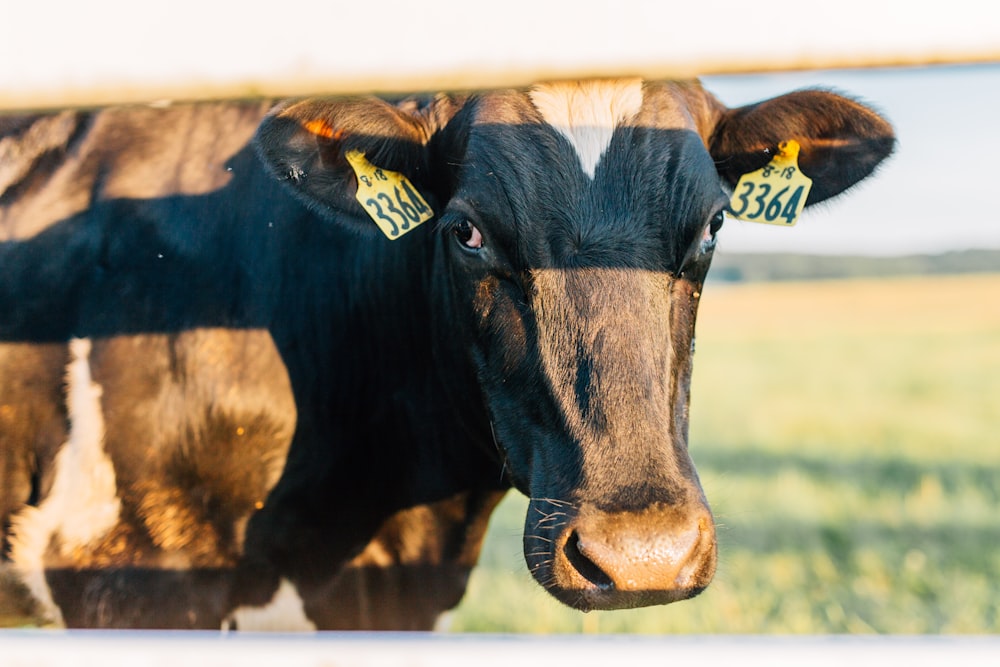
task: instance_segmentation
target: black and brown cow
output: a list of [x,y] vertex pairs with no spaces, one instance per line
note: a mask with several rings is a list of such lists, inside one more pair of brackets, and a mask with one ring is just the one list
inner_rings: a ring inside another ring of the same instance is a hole
[[696,308],[731,192],[741,175],[766,166],[784,141],[798,141],[800,170],[813,179],[808,205],[835,196],[870,174],[893,149],[893,130],[876,112],[830,92],[805,91],[730,110],[695,83],[616,80],[544,84],[521,90],[387,102],[376,99],[308,100],[282,104],[232,103],[77,111],[0,120],[0,378],[0,466],[5,596],[28,600],[40,617],[74,627],[265,627],[267,610],[285,615],[276,627],[425,627],[459,599],[481,543],[486,518],[508,485],[531,497],[524,530],[524,558],[537,581],[559,600],[580,610],[634,607],[684,600],[708,586],[717,565],[714,522],[686,446]]

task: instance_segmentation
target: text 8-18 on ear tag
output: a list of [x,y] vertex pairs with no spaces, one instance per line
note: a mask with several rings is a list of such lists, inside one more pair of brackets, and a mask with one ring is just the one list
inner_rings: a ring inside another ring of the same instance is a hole
[[403,174],[375,167],[365,157],[364,153],[354,150],[346,153],[345,157],[355,172],[358,182],[356,198],[387,238],[394,240],[433,217],[433,212],[427,203]]
[[798,165],[799,144],[794,139],[779,144],[777,155],[764,168],[742,175],[730,200],[731,215],[741,220],[786,226],[793,226],[805,205],[813,181],[802,173]]

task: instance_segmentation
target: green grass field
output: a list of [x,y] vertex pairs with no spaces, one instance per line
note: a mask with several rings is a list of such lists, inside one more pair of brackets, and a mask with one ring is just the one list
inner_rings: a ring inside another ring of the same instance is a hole
[[720,564],[714,584],[698,598],[670,606],[640,610],[581,614],[558,605],[531,580],[522,561],[520,539],[526,500],[513,492],[495,515],[482,559],[450,627],[456,631],[545,633],[1000,633],[1000,274],[975,276],[707,286],[699,318],[691,420],[691,450],[719,525]]

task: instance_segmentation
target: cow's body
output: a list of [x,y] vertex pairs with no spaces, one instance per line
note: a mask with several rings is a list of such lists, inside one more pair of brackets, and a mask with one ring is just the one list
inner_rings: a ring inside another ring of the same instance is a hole
[[[797,138],[808,165],[809,137],[818,136],[814,156],[843,143],[858,154],[829,168],[813,199],[825,199],[865,176],[892,147],[891,131],[876,115],[836,97],[804,105],[797,124],[759,121],[753,134],[726,128],[746,124],[693,84],[592,83],[391,106],[373,100],[299,103],[269,115],[250,144],[269,104],[230,104],[118,109],[3,121],[0,160],[0,282],[0,449],[5,568],[24,584],[43,619],[84,627],[262,627],[258,609],[281,602],[299,627],[425,627],[460,598],[492,508],[510,483],[531,496],[524,552],[536,578],[565,603],[587,610],[667,602],[700,592],[715,571],[714,528],[686,449],[686,415],[694,316],[731,176],[761,166],[778,140]],[[353,199],[357,181],[343,158],[349,148],[363,149],[374,165],[407,174],[439,217],[395,242],[383,238]],[[821,126],[829,106],[857,120]]]
[[[361,239],[328,225],[300,224],[311,216],[265,171],[247,144],[269,104],[119,110],[57,116],[65,145],[46,146],[2,218],[6,237],[30,239],[0,247],[3,279],[4,328],[20,341],[46,341],[45,345],[6,344],[0,349],[3,377],[4,523],[17,514],[11,548],[4,549],[42,604],[41,616],[74,626],[219,627],[229,612],[229,590],[247,519],[263,504],[285,466],[298,412],[286,366],[297,370],[300,405],[310,406],[326,438],[355,443],[364,456],[314,461],[316,444],[303,453],[305,468],[341,463],[341,470],[321,473],[322,493],[357,519],[354,539],[322,538],[333,549],[319,582],[301,593],[310,622],[325,628],[422,628],[459,600],[492,504],[479,516],[478,503],[495,503],[501,479],[475,451],[447,465],[433,448],[402,447],[401,423],[392,412],[411,410],[432,441],[448,440],[432,431],[445,421],[435,404],[408,404],[399,397],[441,394],[428,358],[406,374],[404,345],[427,345],[428,338],[392,330],[381,340],[366,334],[367,324],[404,301],[409,287],[402,272],[395,290],[385,279],[352,297],[367,282],[350,263],[327,260],[345,249],[348,257],[368,255]],[[407,510],[434,530],[393,529],[344,572],[334,565],[356,554],[388,514],[440,499],[443,505]],[[456,472],[427,475],[424,489],[403,476],[410,467]],[[387,607],[401,594],[430,602],[392,614]],[[73,380],[98,387],[99,396],[73,396]],[[310,351],[320,338],[328,353],[322,373]],[[264,585],[253,597],[267,604],[275,590],[272,582],[250,580]],[[288,243],[322,259],[290,259]],[[386,503],[350,502],[378,489]],[[107,467],[106,485],[98,485],[91,468]],[[44,561],[47,581],[29,575]],[[288,322],[293,309],[312,322]],[[83,425],[95,415],[104,422],[92,430]],[[356,381],[329,384],[328,377],[354,377]],[[284,363],[273,339],[286,345]],[[37,271],[52,272],[51,281],[41,281]],[[362,380],[369,369],[380,382]],[[35,317],[26,329],[17,318]],[[326,313],[312,321],[314,308]]]

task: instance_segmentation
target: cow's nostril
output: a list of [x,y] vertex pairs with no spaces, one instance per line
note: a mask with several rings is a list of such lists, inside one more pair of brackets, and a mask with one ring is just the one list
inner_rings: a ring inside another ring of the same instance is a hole
[[579,534],[574,530],[568,538],[563,550],[568,561],[581,576],[602,590],[614,589],[614,582],[603,569],[582,553],[579,548]]

